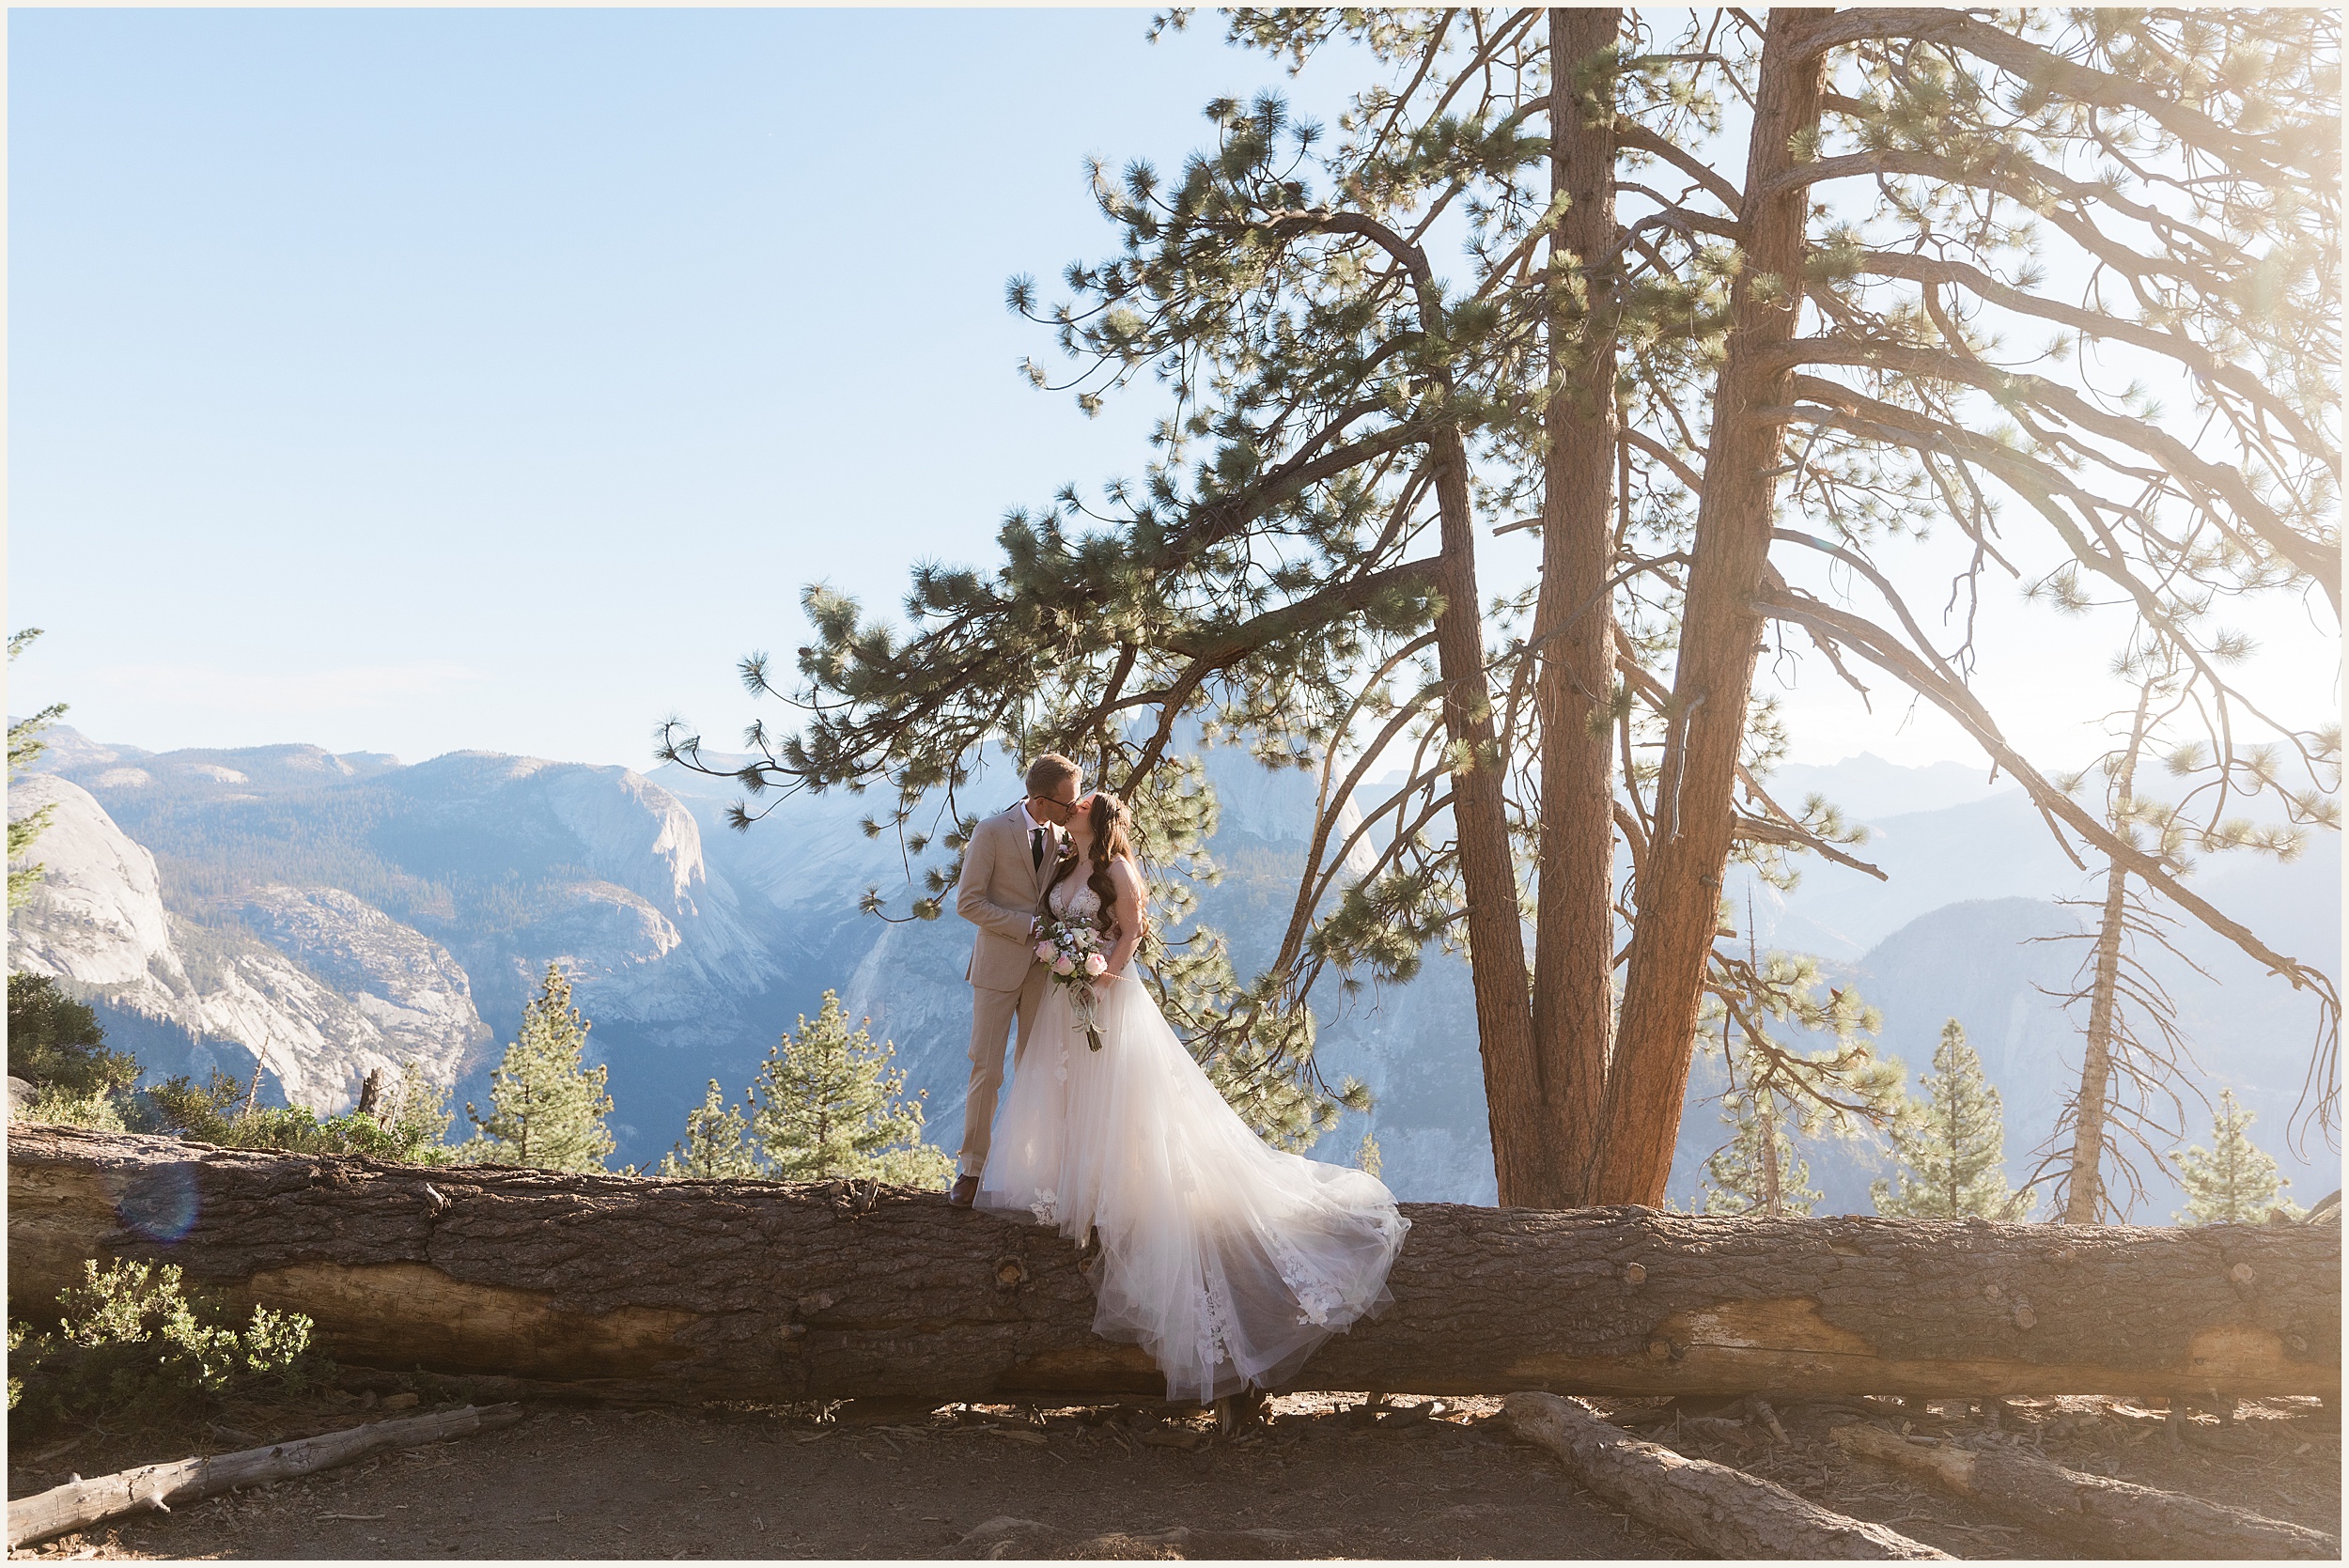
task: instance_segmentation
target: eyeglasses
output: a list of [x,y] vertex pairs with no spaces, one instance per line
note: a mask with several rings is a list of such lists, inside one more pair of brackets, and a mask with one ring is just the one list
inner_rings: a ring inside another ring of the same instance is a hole
[[1074,802],[1065,802],[1046,798],[1031,796],[1027,802],[1030,811],[1033,815],[1065,825],[1075,815],[1076,807]]

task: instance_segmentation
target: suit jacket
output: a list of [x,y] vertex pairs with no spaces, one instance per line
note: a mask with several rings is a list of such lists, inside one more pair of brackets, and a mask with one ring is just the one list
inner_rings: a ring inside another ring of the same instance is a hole
[[1020,804],[980,822],[966,847],[956,904],[957,913],[979,927],[966,974],[969,984],[980,989],[1004,991],[1020,989],[1034,963],[1034,922],[1044,884],[1066,841],[1061,830],[1046,825],[1049,834],[1042,868],[1034,865],[1025,814]]

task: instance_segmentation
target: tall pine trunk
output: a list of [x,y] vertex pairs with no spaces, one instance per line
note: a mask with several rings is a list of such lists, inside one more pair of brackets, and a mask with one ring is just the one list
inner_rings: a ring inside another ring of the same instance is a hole
[[[2095,961],[2067,1183],[2065,1223],[2096,1224],[2103,1207],[2104,1177],[2102,1159],[2110,1096],[2115,1015],[2126,902],[2127,871],[2117,862],[2110,865],[2094,956]],[[2153,687],[2150,681],[2142,684],[2129,743],[2116,780],[2116,800],[2124,803],[2133,796],[2135,772],[2146,737]]]
[[1798,320],[1808,193],[1799,187],[1773,194],[1773,181],[1795,163],[1794,143],[1814,135],[1820,111],[1823,56],[1809,41],[1828,10],[1772,9],[1759,70],[1740,217],[1745,241],[1709,442],[1672,699],[1671,732],[1658,782],[1657,812],[1603,1117],[1603,1137],[1591,1200],[1656,1205],[1663,1199],[1678,1130],[1699,1007],[1731,840],[1733,786],[1763,624],[1750,602],[1760,587],[1769,544],[1792,371],[1772,366],[1773,351],[1793,339]]
[[1464,893],[1475,1006],[1500,1200],[1503,1206],[1538,1204],[1549,1161],[1515,870],[1485,655],[1481,604],[1475,571],[1475,539],[1465,446],[1456,428],[1446,427],[1431,442],[1440,521],[1444,603],[1436,622],[1439,674],[1444,683],[1443,716],[1454,756],[1452,810]]
[[1541,800],[1532,1028],[1545,1118],[1555,1140],[1549,1171],[1539,1191],[1515,1201],[1550,1208],[1586,1203],[1612,1039],[1612,725],[1609,723],[1614,623],[1608,580],[1613,566],[1616,441],[1614,318],[1600,268],[1617,238],[1612,186],[1616,148],[1611,85],[1588,116],[1576,87],[1579,70],[1618,40],[1620,9],[1559,9],[1548,13],[1552,195],[1569,204],[1550,242],[1548,320],[1551,380],[1545,419],[1542,579],[1533,629],[1537,648],[1536,698],[1541,728]]

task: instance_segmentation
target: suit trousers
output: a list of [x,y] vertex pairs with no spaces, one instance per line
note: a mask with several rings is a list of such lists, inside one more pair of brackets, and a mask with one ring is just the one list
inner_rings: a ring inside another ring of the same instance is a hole
[[1005,1048],[1016,1015],[1019,1027],[1014,1060],[1015,1071],[1035,1022],[1050,974],[1047,967],[1039,962],[1031,967],[1018,990],[973,989],[973,1024],[970,1056],[972,1065],[958,1168],[963,1175],[978,1175],[983,1170],[991,1143],[992,1126],[1004,1076]]

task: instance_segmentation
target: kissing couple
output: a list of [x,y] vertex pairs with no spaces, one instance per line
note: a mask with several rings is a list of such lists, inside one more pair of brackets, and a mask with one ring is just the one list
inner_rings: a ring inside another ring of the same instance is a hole
[[[1270,1148],[1232,1110],[1173,1031],[1134,966],[1148,924],[1147,893],[1126,806],[1106,790],[1081,791],[1082,771],[1067,758],[1049,753],[1029,765],[1024,800],[979,823],[966,847],[956,909],[979,928],[967,974],[973,995],[972,1071],[955,1203],[1050,1225],[1081,1245],[1098,1236],[1097,1334],[1144,1347],[1166,1374],[1169,1400],[1210,1400],[1286,1381],[1324,1340],[1392,1300],[1385,1282],[1408,1229],[1387,1188],[1363,1171],[1314,1161]],[[1016,1017],[1019,1032],[1011,1089],[1003,1096],[1005,1044]]]

